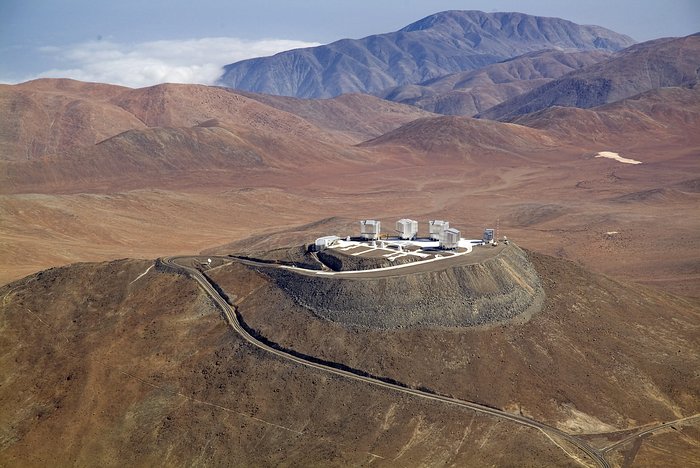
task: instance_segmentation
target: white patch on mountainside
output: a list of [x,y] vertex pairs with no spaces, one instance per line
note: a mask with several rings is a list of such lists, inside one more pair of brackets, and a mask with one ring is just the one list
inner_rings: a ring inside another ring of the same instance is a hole
[[610,432],[616,430],[616,427],[603,422],[594,416],[583,412],[576,409],[570,405],[564,404],[561,409],[564,415],[569,416],[565,420],[559,423],[557,426],[563,430],[578,434],[579,433],[591,433],[589,434]]
[[595,158],[606,158],[615,160],[622,163],[631,164],[642,164],[642,162],[640,161],[622,157],[617,153],[608,151],[603,151],[596,154]]

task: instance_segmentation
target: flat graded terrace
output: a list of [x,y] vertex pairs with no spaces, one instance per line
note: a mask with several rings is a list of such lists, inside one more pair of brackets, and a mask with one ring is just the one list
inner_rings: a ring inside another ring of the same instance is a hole
[[387,238],[374,241],[360,240],[338,240],[327,248],[347,255],[371,258],[385,258],[391,262],[399,258],[409,256],[414,256],[421,260],[425,260],[467,253],[471,252],[473,246],[481,244],[481,240],[474,240],[462,239],[456,249],[446,250],[440,249],[438,241],[427,239],[404,240],[397,238]]
[[[351,278],[378,278],[428,272],[450,268],[457,266],[463,266],[477,264],[495,258],[509,246],[501,244],[496,246],[490,245],[476,245],[467,249],[460,249],[453,251],[441,251],[437,250],[424,257],[415,257],[406,263],[398,263],[399,259],[408,260],[410,256],[394,257],[390,262],[386,262],[387,266],[383,266],[367,269],[351,269],[339,271],[321,271],[289,266],[285,266],[284,268],[293,270],[301,274],[307,274],[315,276],[333,276]],[[349,260],[356,256],[344,252],[340,249],[333,249],[332,253],[339,257],[345,257]],[[380,254],[369,252],[360,256],[367,258],[373,258],[388,259]]]
[[[386,266],[367,269],[351,269],[334,271],[328,269],[324,270],[295,265],[291,262],[279,261],[272,261],[268,259],[237,255],[223,256],[201,256],[183,257],[179,260],[192,268],[205,269],[216,268],[228,264],[233,260],[237,262],[261,268],[270,267],[291,271],[301,275],[310,276],[330,276],[338,278],[356,279],[365,278],[379,278],[408,275],[443,270],[459,266],[465,266],[479,264],[498,257],[510,248],[517,248],[514,244],[508,245],[502,243],[498,245],[476,245],[469,251],[435,251],[428,257],[417,259],[408,263],[393,263],[383,262]],[[359,256],[352,255],[339,249],[326,249],[339,257],[350,259],[364,258],[386,260],[379,254],[370,254]],[[209,258],[212,262],[208,263]]]
[[[485,244],[480,240],[460,239],[455,248],[451,249],[440,248],[440,242],[425,238],[412,239],[386,238],[371,240],[352,238],[342,239],[331,235],[332,242],[319,248],[318,240],[309,250],[317,265],[312,265],[309,269],[316,271],[320,269],[316,274],[320,275],[341,273],[352,274],[375,272],[381,273],[387,270],[403,269],[420,264],[428,264],[456,257],[470,256],[475,248],[482,248],[493,249],[494,244]],[[296,267],[305,267],[297,264]]]

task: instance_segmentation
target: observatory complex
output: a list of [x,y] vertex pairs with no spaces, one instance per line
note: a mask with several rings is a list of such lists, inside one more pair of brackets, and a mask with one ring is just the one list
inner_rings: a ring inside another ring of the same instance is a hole
[[360,235],[362,239],[367,240],[375,240],[379,238],[380,234],[380,228],[381,224],[380,221],[372,220],[360,220],[361,230]]
[[402,219],[397,222],[396,227],[396,231],[398,232],[400,239],[405,240],[410,240],[414,239],[417,235],[418,231],[418,222],[414,220],[408,219]]
[[442,236],[444,231],[449,228],[449,222],[441,220],[430,220],[429,223],[429,235],[430,239],[435,240],[440,240]]
[[319,237],[309,249],[320,253],[328,248],[348,256],[377,259],[382,258],[392,262],[403,257],[411,257],[403,260],[422,261],[441,259],[471,253],[473,246],[490,245],[496,245],[495,232],[492,228],[485,229],[481,239],[464,239],[459,229],[450,226],[449,222],[444,220],[429,220],[427,236],[423,237],[419,236],[419,222],[412,219],[404,218],[396,221],[395,230],[389,233],[381,233],[381,221],[373,219],[360,220],[359,235],[343,237],[332,235]]

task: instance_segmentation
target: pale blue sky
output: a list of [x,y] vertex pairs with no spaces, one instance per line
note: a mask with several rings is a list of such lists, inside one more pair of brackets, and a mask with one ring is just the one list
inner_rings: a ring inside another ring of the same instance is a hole
[[192,82],[207,82],[225,64],[255,55],[268,55],[283,49],[330,42],[346,37],[357,38],[395,30],[435,12],[451,9],[493,11],[516,11],[535,15],[560,17],[582,24],[597,24],[628,35],[639,41],[668,36],[681,36],[700,31],[700,0],[593,0],[579,1],[557,0],[342,0],[257,0],[253,1],[109,0],[0,0],[0,80],[12,82],[42,76],[66,75],[82,79],[118,82],[138,86],[161,80]]

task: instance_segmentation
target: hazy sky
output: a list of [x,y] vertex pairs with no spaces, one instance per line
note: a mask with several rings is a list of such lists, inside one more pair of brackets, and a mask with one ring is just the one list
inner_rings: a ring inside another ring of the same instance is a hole
[[535,15],[561,17],[581,24],[597,24],[628,35],[639,41],[668,36],[681,36],[700,31],[700,0],[592,0],[580,1],[558,0],[308,0],[202,1],[160,0],[0,0],[0,82],[16,82],[42,76],[64,76],[90,81],[100,81],[133,86],[144,86],[165,81],[210,83],[218,77],[222,65],[246,58],[272,54],[282,50],[393,31],[435,12],[451,9],[493,11],[516,11]]

